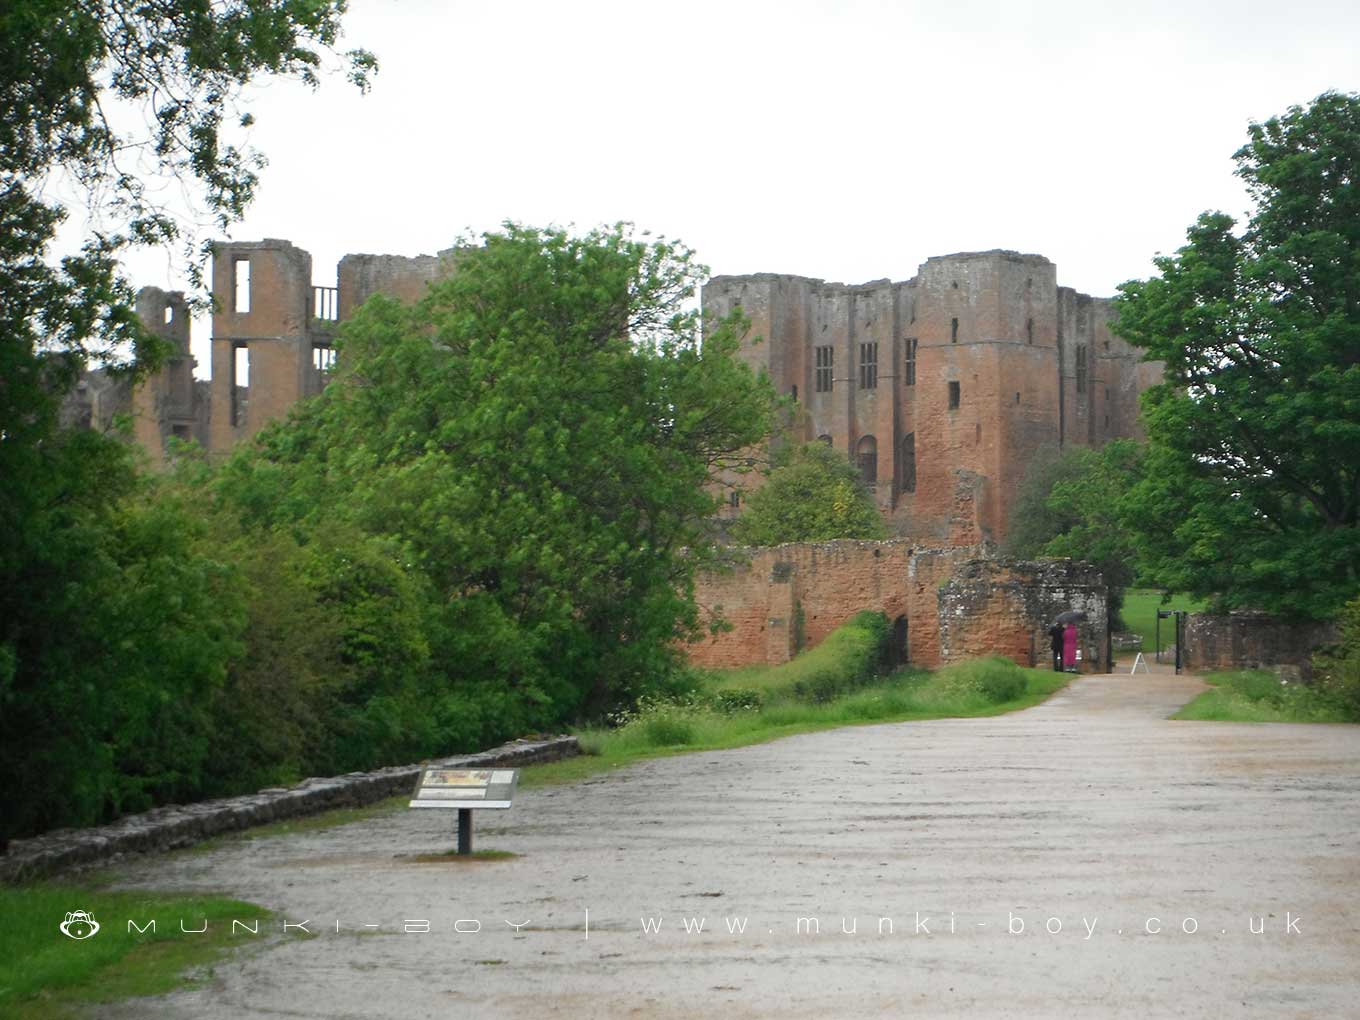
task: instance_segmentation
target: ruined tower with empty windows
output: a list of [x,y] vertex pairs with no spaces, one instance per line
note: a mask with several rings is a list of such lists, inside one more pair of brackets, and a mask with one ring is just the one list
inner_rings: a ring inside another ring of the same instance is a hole
[[1041,448],[1086,445],[1138,434],[1138,394],[1160,379],[1160,365],[1141,362],[1140,352],[1111,333],[1112,303],[1058,285],[1055,265],[1042,256],[995,250],[929,258],[911,280],[847,285],[788,275],[719,276],[708,282],[703,295],[704,316],[724,316],[738,307],[752,322],[740,356],[768,373],[778,391],[796,399],[795,440],[827,442],[850,458],[872,489],[878,507],[898,533],[935,544],[964,545],[1003,538],[1009,510],[1025,472]]
[[[1096,444],[1137,434],[1138,394],[1160,378],[1160,368],[1110,332],[1111,303],[1058,286],[1055,265],[1042,256],[992,250],[929,258],[911,280],[847,285],[788,275],[719,276],[702,291],[705,316],[722,316],[739,307],[752,323],[739,357],[767,372],[779,392],[795,397],[794,439],[829,443],[855,463],[895,532],[934,545],[965,546],[1002,538],[1019,483],[1041,448]],[[452,250],[433,256],[346,255],[338,264],[334,284],[313,282],[311,255],[283,239],[215,244],[211,278],[213,299],[210,382],[194,381],[184,296],[144,287],[137,299],[142,319],[172,342],[176,352],[163,369],[130,395],[110,392],[93,376],[78,395],[82,420],[98,420],[131,404],[137,439],[160,464],[169,436],[197,439],[211,454],[222,454],[327,385],[335,363],[335,327],[375,292],[415,301],[432,281],[451,270]]]

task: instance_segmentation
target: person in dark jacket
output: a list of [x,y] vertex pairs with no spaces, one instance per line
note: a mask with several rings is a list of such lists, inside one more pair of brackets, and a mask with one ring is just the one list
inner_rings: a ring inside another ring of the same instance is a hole
[[1047,632],[1051,640],[1053,670],[1059,672],[1063,671],[1064,628],[1056,623]]

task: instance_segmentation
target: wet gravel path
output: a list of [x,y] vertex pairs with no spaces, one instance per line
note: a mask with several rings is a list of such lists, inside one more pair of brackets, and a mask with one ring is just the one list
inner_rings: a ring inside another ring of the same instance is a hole
[[122,865],[125,884],[224,891],[269,906],[314,934],[269,935],[269,947],[219,964],[205,985],[164,997],[95,1010],[111,1018],[734,1017],[1360,1017],[1360,727],[1172,722],[1165,718],[1202,688],[1194,678],[1157,675],[1084,677],[1042,706],[1008,716],[849,728],[794,737],[761,746],[652,761],[571,786],[521,791],[511,812],[479,815],[478,845],[515,852],[507,861],[419,863],[411,858],[451,847],[453,819],[441,812],[402,810],[327,830],[144,859]]

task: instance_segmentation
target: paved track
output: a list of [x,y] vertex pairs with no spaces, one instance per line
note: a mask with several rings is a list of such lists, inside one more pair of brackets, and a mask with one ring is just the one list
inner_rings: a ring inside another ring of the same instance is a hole
[[[95,1012],[118,1018],[746,1017],[1297,1017],[1360,1017],[1360,727],[1169,722],[1166,717],[1201,688],[1194,678],[1159,675],[1085,677],[1042,706],[1009,716],[850,728],[795,737],[756,747],[657,760],[574,786],[522,791],[512,812],[479,824],[479,844],[521,854],[504,862],[419,864],[408,857],[449,848],[452,819],[435,812],[403,811],[330,830],[147,859],[123,867],[129,884],[223,890],[274,907],[290,922],[309,920],[313,939],[273,937],[266,949],[227,962],[200,988]],[[430,933],[401,931],[407,920],[429,920]],[[822,933],[799,932],[799,918],[817,918]],[[685,932],[684,919],[705,918],[703,934]],[[643,934],[641,918],[660,919],[657,934]]]

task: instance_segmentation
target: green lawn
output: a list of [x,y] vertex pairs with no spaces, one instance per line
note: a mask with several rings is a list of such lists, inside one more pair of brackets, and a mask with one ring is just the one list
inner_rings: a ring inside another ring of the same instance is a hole
[[[1154,590],[1130,588],[1126,593],[1122,611],[1127,631],[1141,635],[1144,639],[1142,650],[1150,655],[1157,651],[1156,637],[1157,611],[1183,610],[1190,612],[1201,612],[1205,607],[1205,602],[1181,595],[1174,595],[1166,605],[1161,602],[1162,592]],[[1174,618],[1161,620],[1160,644],[1163,649],[1173,646],[1175,641]]]
[[1200,695],[1185,706],[1172,719],[1249,722],[1327,723],[1351,722],[1345,710],[1316,688],[1297,684],[1282,684],[1271,670],[1244,670],[1209,674],[1203,679],[1215,688]]
[[[271,914],[259,906],[235,900],[198,895],[145,892],[113,892],[86,884],[43,883],[0,888],[0,1015],[9,1020],[49,1020],[88,1015],[89,1005],[128,997],[160,994],[193,980],[185,972],[208,965],[235,947],[262,943]],[[89,913],[100,926],[96,934],[83,940],[68,938],[59,928],[67,913],[81,910]],[[232,933],[232,919],[260,926],[260,935]],[[128,929],[129,918],[142,928],[154,918],[155,930],[143,934]],[[206,919],[207,933],[187,935],[180,928],[201,929]]]

